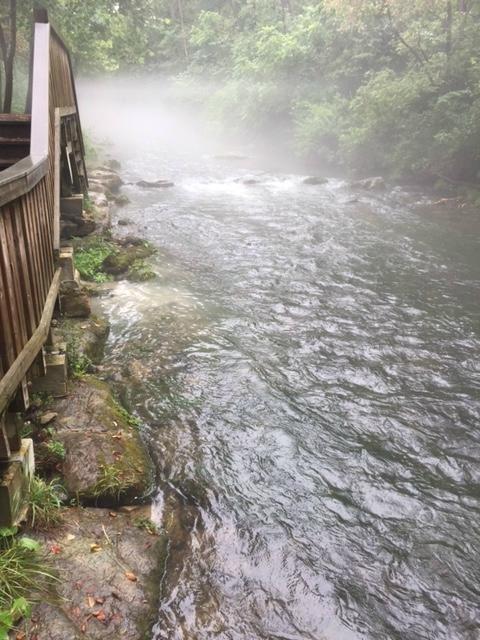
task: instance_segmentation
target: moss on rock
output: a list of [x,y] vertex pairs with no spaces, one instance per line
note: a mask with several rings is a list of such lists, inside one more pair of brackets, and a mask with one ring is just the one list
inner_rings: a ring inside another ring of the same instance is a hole
[[137,239],[131,239],[127,238],[116,250],[105,258],[102,265],[103,271],[111,275],[116,276],[124,274],[141,261],[155,253],[155,249],[147,242],[142,241],[138,242]]
[[65,446],[65,460],[63,466],[63,474],[66,491],[71,498],[75,498],[84,504],[93,504],[101,506],[128,504],[146,499],[152,491],[154,478],[153,465],[138,431],[124,410],[118,405],[107,384],[87,374],[73,385],[67,398],[55,401],[51,408],[58,413],[56,438]]

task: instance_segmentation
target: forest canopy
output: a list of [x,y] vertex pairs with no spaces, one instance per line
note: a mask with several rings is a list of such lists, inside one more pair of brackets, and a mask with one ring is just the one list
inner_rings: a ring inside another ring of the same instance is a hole
[[[288,0],[49,0],[46,4],[52,21],[70,48],[77,71],[84,74],[146,72],[176,77],[198,90],[198,98],[213,119],[256,137],[268,130],[270,135],[281,137],[296,155],[349,170],[361,165],[363,172],[388,174],[397,177],[433,179],[437,176],[477,183],[480,170],[480,2],[476,0],[322,0],[315,2]],[[22,1],[19,5],[19,47],[25,56],[30,31],[31,5]]]

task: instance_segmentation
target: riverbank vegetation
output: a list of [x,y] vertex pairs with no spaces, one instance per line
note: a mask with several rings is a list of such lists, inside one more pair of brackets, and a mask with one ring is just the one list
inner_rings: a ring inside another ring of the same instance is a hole
[[[303,159],[351,170],[409,178],[477,183],[480,170],[480,51],[478,44],[480,4],[473,0],[322,0],[318,3],[301,0],[250,0],[225,3],[214,0],[139,0],[135,2],[49,0],[50,15],[69,45],[78,71],[86,74],[145,72],[175,77],[178,86],[205,108],[218,127],[281,143],[285,150]],[[20,42],[26,41],[28,2],[20,10]]]

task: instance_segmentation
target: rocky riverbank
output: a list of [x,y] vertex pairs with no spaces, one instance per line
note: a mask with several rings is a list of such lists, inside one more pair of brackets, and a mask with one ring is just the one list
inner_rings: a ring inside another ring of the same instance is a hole
[[61,294],[63,316],[57,320],[54,329],[56,350],[66,351],[69,371],[67,396],[54,398],[41,394],[34,397],[31,408],[25,417],[27,430],[34,441],[38,474],[45,480],[58,486],[64,504],[53,527],[28,532],[45,548],[48,566],[53,568],[57,579],[55,593],[35,608],[28,626],[19,628],[13,637],[40,640],[73,640],[77,638],[123,638],[141,640],[149,638],[159,601],[161,578],[167,562],[167,535],[153,524],[148,503],[156,483],[153,464],[141,436],[141,425],[121,404],[107,382],[101,379],[101,362],[109,330],[108,321],[101,313],[97,296],[107,293],[115,278],[147,279],[153,276],[145,260],[154,251],[147,243],[136,238],[117,240],[111,234],[111,206],[124,202],[118,191],[123,181],[112,167],[106,166],[91,172],[91,191],[82,215],[63,220],[62,233],[64,241],[73,245],[77,254],[75,265],[81,273],[63,283]]

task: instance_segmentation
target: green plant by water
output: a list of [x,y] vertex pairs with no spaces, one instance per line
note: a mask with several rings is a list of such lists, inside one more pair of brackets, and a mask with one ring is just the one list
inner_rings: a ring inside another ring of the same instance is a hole
[[9,632],[19,619],[30,617],[32,604],[50,593],[56,578],[41,554],[41,547],[38,542],[30,538],[17,536],[18,531],[17,527],[0,529],[0,640],[8,640]]

